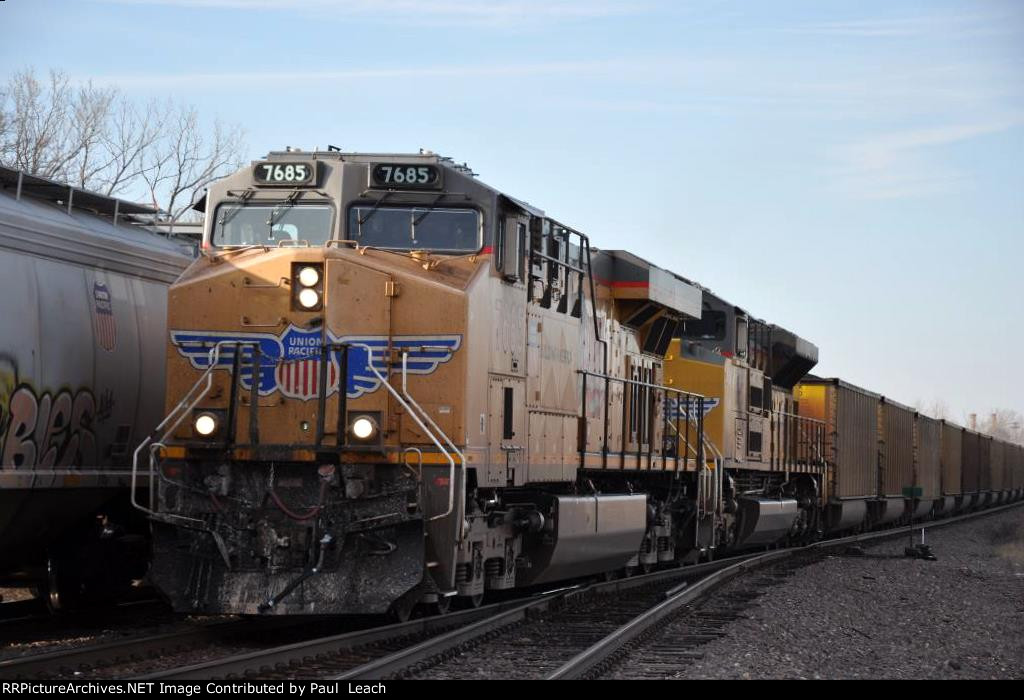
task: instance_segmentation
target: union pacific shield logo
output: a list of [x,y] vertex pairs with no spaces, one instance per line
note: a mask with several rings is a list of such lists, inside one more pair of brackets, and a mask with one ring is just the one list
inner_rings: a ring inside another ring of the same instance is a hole
[[[221,348],[214,369],[229,371],[238,355],[239,379],[242,388],[249,391],[255,378],[260,396],[278,392],[290,398],[309,400],[318,396],[323,367],[322,351],[324,335],[321,330],[307,330],[291,325],[279,335],[267,333],[234,333],[211,331],[171,331],[171,342],[194,368],[204,370],[209,366],[211,349],[220,344]],[[327,332],[328,345],[348,345],[347,397],[354,399],[379,389],[381,383],[371,366],[383,376],[387,376],[388,336],[337,336]],[[408,374],[432,374],[440,365],[449,362],[461,345],[461,334],[392,336],[389,343],[399,357],[406,352]],[[328,397],[339,390],[342,350],[333,349],[328,352],[326,385]],[[400,374],[402,369],[400,361],[391,368],[391,374]],[[258,347],[258,361],[253,357]]]
[[[319,330],[309,331],[300,330],[292,326],[281,337],[284,354],[275,371],[278,390],[286,396],[306,400],[312,399],[318,395],[323,364],[320,350],[322,346],[321,334]],[[340,366],[338,357],[332,356],[327,359],[327,385],[329,394],[337,391]]]
[[95,338],[98,345],[106,351],[113,351],[116,345],[117,335],[116,321],[114,316],[110,292],[104,283],[98,281],[93,284],[93,302],[95,325]]
[[669,419],[674,421],[685,420],[695,422],[703,408],[702,414],[704,418],[721,403],[721,399],[716,397],[707,397],[703,399],[703,404],[695,397],[688,396],[684,397],[671,397],[666,400],[666,407]]
[[[319,360],[308,359],[279,364],[276,371],[277,387],[285,396],[307,400],[314,398],[319,392],[319,384],[323,366]],[[330,393],[334,393],[337,389],[339,368],[337,363],[332,359],[327,362],[327,385],[330,389]]]

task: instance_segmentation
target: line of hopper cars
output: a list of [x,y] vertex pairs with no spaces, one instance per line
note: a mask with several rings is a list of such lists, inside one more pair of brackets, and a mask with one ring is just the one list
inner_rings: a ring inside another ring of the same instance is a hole
[[829,489],[833,496],[827,507],[829,529],[840,530],[892,523],[914,517],[938,516],[1018,500],[1024,491],[1024,448],[957,425],[949,421],[933,419],[909,407],[838,379],[807,378],[796,387],[800,414],[826,423],[825,449],[829,464]]

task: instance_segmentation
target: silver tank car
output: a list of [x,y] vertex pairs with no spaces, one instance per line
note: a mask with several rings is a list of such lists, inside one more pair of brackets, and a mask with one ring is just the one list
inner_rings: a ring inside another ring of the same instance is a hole
[[143,528],[133,521],[128,495],[131,450],[159,421],[163,403],[167,288],[193,259],[189,246],[140,225],[140,218],[156,214],[153,209],[84,191],[0,167],[0,584],[45,586],[55,606],[84,594],[107,596],[134,576],[145,557],[125,556],[125,545],[144,551]]

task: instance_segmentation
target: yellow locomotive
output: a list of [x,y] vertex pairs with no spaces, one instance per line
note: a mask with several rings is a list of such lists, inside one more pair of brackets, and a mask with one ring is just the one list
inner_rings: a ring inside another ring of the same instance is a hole
[[402,618],[418,603],[445,609],[453,599],[479,605],[486,590],[512,589],[611,571],[695,560],[721,547],[762,546],[820,533],[824,462],[821,423],[796,416],[792,388],[816,362],[817,349],[788,332],[762,323],[684,278],[624,251],[595,251],[585,235],[482,183],[469,169],[434,154],[353,154],[279,151],[209,187],[202,256],[169,291],[166,420],[136,453],[136,479],[148,478],[154,539],[151,577],[180,611],[285,614],[392,612]]

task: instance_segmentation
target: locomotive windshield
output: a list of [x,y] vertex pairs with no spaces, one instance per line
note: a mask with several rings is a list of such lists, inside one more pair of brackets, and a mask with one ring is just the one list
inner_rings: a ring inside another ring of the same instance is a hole
[[217,208],[212,243],[217,246],[265,245],[270,246],[287,245],[291,242],[307,242],[312,246],[323,246],[331,237],[332,210],[330,206],[286,203],[274,204],[223,204]]
[[439,253],[470,253],[478,251],[481,245],[478,213],[474,210],[416,208],[375,208],[367,207],[351,207],[348,218],[348,237],[360,244],[383,249],[408,251],[421,250]]

